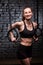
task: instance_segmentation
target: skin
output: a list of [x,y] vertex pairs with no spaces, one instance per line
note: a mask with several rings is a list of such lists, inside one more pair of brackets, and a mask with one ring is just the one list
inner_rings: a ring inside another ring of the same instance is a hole
[[[23,14],[23,15],[25,18],[24,22],[25,22],[27,30],[33,31],[31,30],[33,30],[33,26],[34,26],[35,29],[37,27],[37,23],[35,22],[33,22],[33,25],[32,27],[31,19],[33,14],[31,8],[25,8]],[[25,46],[31,46],[32,45],[32,41],[33,39],[34,38],[37,42],[38,38],[37,39],[33,36],[34,37],[32,38],[21,38],[21,44]],[[23,21],[19,22],[16,22],[12,24],[12,28],[13,28],[17,27],[19,31],[20,32],[24,30],[24,25]],[[31,58],[24,58],[26,59],[22,59],[21,61],[23,64],[24,65],[30,65]],[[10,37],[12,42],[13,41],[17,39],[14,37],[12,32],[10,32]]]

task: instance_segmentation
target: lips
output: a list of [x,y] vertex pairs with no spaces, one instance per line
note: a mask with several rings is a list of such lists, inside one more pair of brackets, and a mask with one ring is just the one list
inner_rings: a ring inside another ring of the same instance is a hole
[[32,15],[28,15],[25,17],[30,17]]
[[26,16],[26,18],[31,18],[31,16]]

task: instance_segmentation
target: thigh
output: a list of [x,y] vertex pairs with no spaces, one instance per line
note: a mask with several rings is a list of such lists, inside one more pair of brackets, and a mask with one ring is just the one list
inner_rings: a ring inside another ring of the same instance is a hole
[[22,59],[22,61],[23,61],[26,62],[24,61],[31,62],[32,61],[32,57],[29,58]]
[[20,44],[17,54],[17,58],[19,59],[23,59],[32,57],[32,46],[25,46]]
[[32,58],[24,58],[26,59],[22,59],[21,62],[23,65],[30,65],[31,61],[29,60]]

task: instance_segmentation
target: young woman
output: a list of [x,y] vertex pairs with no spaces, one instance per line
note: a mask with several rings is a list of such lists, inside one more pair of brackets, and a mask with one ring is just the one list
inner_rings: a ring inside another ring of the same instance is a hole
[[[23,17],[22,15],[23,18],[21,22],[16,22],[12,24],[12,28],[18,28],[21,38],[21,39],[18,52],[17,55],[18,59],[20,60],[22,65],[30,65],[31,60],[32,56],[32,43],[33,37],[37,42],[38,38],[35,37],[35,30],[37,27],[37,23],[36,22],[32,22],[31,20],[33,13],[32,14],[32,9],[28,7],[27,7],[23,9]],[[16,41],[16,39],[11,31],[10,34],[11,41]]]

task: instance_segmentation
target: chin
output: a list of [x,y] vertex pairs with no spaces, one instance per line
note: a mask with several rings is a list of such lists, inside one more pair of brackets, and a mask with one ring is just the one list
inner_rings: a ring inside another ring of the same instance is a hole
[[32,18],[28,18],[25,20],[30,20]]

